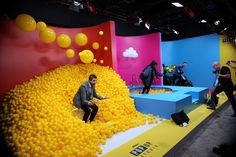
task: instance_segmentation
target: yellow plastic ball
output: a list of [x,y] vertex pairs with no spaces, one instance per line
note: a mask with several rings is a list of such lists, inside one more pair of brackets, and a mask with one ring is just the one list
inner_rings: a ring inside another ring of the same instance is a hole
[[71,44],[71,38],[66,34],[60,34],[57,38],[57,42],[58,46],[62,47],[63,48],[68,48]]
[[105,62],[102,60],[100,60],[100,63],[103,64]]
[[107,51],[108,49],[107,45],[106,47],[105,45],[104,50]]
[[81,46],[85,46],[87,44],[88,40],[87,36],[85,35],[87,34],[82,33],[78,33],[75,37],[75,41],[77,45]]
[[54,30],[50,28],[46,28],[44,31],[40,31],[39,36],[42,42],[46,43],[50,43],[54,41],[56,37],[56,34]]
[[47,26],[45,22],[41,21],[39,21],[38,23],[37,21],[37,26],[38,30],[43,31],[47,28]]
[[93,61],[94,57],[93,52],[89,50],[83,50],[83,51],[79,53],[80,60],[84,63],[91,63]]
[[67,57],[70,58],[74,57],[75,53],[73,49],[67,49],[66,54]]
[[99,31],[99,35],[101,36],[105,33],[103,31]]
[[93,59],[94,64],[97,60],[95,59]]
[[[126,84],[114,70],[107,66],[102,66],[95,64],[68,64],[49,71],[22,84],[18,85],[7,94],[2,104],[3,110],[0,111],[1,123],[0,131],[3,132],[7,143],[10,147],[14,156],[33,156],[38,157],[51,156],[62,157],[60,156],[72,157],[94,157],[102,153],[101,144],[106,144],[106,139],[110,137],[114,134],[140,125],[145,125],[147,120],[151,123],[156,122],[157,117],[149,113],[148,117],[137,111],[134,104],[134,100],[130,98],[130,94]],[[83,83],[84,79],[92,73],[96,74],[100,80],[97,84],[97,91],[103,95],[110,95],[110,100],[98,101],[96,103],[99,107],[99,111],[93,122],[86,123],[82,120],[84,112],[80,109],[74,110],[76,108],[72,102],[79,85]],[[72,113],[76,112],[81,113],[81,116],[76,116]],[[106,82],[113,82],[111,85]]]
[[17,27],[23,31],[28,32],[34,31],[36,27],[36,22],[33,17],[27,14],[19,14],[16,18],[15,22],[16,22]]
[[99,50],[99,43],[98,42],[94,42],[92,45],[93,49],[97,50],[98,48]]

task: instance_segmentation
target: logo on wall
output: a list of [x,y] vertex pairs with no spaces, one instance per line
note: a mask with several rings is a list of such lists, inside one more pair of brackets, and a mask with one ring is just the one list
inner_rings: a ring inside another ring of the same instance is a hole
[[137,58],[138,57],[138,53],[137,52],[133,47],[130,47],[123,52],[123,56],[129,58]]

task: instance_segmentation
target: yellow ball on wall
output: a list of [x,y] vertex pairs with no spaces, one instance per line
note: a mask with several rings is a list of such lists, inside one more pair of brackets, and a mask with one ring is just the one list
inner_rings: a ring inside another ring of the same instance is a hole
[[74,57],[75,53],[73,49],[67,49],[66,54],[67,57],[70,58]]
[[57,43],[60,47],[64,48],[68,48],[71,44],[71,38],[66,34],[60,34],[57,38]]
[[105,33],[103,31],[99,31],[99,35],[103,36],[102,35]]
[[42,31],[46,29],[47,27],[46,23],[42,21],[38,21],[40,22],[37,22],[37,26],[38,30]]
[[41,31],[40,30],[39,36],[42,42],[46,43],[50,43],[54,41],[56,37],[56,34],[54,30],[50,28],[46,28],[45,30]]
[[79,53],[80,60],[84,63],[91,63],[93,61],[94,57],[93,52],[89,50],[83,50],[83,51]]
[[34,31],[36,27],[36,22],[33,17],[27,14],[19,14],[16,18],[15,22],[16,22],[17,27],[23,31],[28,32]]
[[98,42],[94,42],[92,45],[93,49],[97,50],[98,48],[99,50],[99,43]]
[[103,64],[105,62],[102,60],[100,60],[100,63]]
[[107,45],[106,47],[105,45],[104,50],[107,51],[108,49]]
[[85,35],[87,34],[82,33],[78,33],[75,37],[75,41],[77,45],[81,46],[85,46],[87,44],[88,40],[87,36]]

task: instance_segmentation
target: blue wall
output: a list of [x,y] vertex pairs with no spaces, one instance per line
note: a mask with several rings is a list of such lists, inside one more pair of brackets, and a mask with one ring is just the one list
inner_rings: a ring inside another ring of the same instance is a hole
[[212,88],[212,85],[215,79],[215,75],[211,72],[213,71],[212,64],[213,61],[219,61],[220,58],[219,53],[220,55],[219,36],[216,34],[211,34],[213,35],[208,35],[197,37],[180,40],[173,41],[167,42],[161,42],[161,46],[162,64],[168,65],[169,66],[173,64],[177,64],[176,65],[180,64],[184,61],[188,62],[188,65],[183,69],[188,79],[192,81],[193,85],[199,87],[205,87]]

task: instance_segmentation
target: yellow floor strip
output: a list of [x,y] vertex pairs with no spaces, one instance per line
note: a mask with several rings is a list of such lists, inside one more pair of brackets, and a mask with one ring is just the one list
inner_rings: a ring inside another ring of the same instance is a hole
[[[190,119],[189,125],[186,127],[181,127],[177,125],[171,120],[167,120],[163,122],[159,125],[145,132],[139,136],[131,140],[123,145],[103,156],[104,157],[136,157],[134,156],[143,157],[160,157],[164,155],[180,141],[197,126],[213,112],[213,110],[206,109],[206,105],[203,104],[188,114],[188,115]],[[220,98],[218,107],[222,105],[227,99],[227,98],[224,94],[220,94],[219,96]]]

